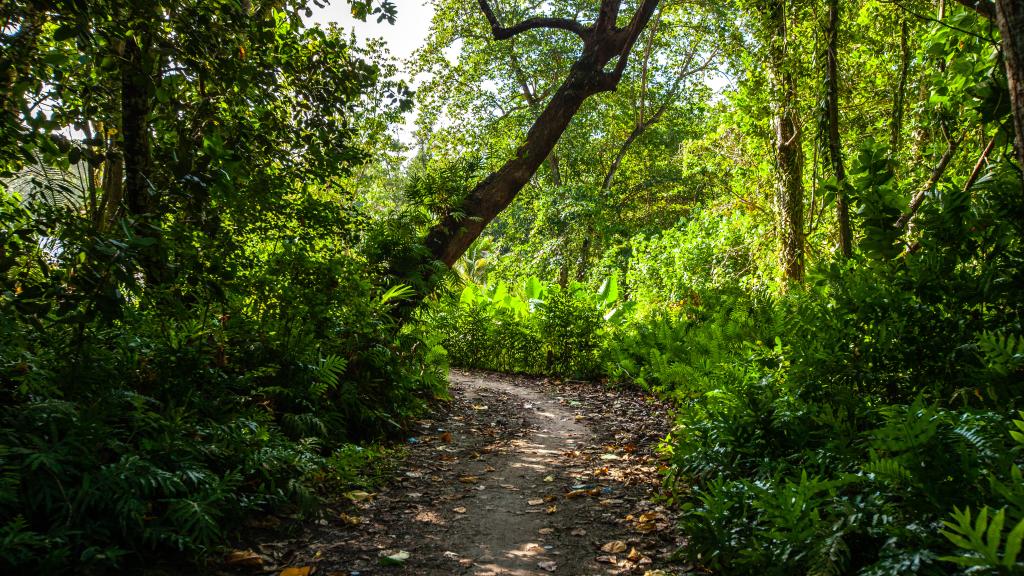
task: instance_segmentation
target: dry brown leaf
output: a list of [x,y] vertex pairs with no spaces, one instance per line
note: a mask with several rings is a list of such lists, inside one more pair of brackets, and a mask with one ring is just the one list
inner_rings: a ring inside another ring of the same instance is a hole
[[613,564],[613,565],[618,563],[617,558],[613,555],[604,555],[596,557],[596,561],[599,562]]
[[340,520],[345,524],[354,526],[362,523],[362,518],[358,516],[351,515],[344,513],[340,513],[339,516]]
[[601,548],[601,551],[604,552],[614,554],[623,552],[627,550],[627,544],[623,541],[619,540],[616,540],[605,543]]
[[225,563],[232,566],[253,567],[253,568],[262,566],[263,562],[262,556],[251,550],[234,550],[227,555],[225,559]]
[[543,498],[536,498],[534,499],[529,499],[527,503],[529,504],[527,505],[533,506],[542,505],[544,502]]
[[475,484],[479,482],[479,478],[475,476],[462,476],[458,478],[459,482],[467,484]]
[[573,536],[585,536],[587,533],[586,529],[582,528],[577,528],[573,530],[569,533]]
[[549,535],[554,533],[554,529],[552,528],[546,527],[538,530],[538,533],[542,535]]
[[313,567],[309,566],[304,567],[293,567],[285,568],[278,576],[310,576],[313,571]]
[[548,514],[552,514],[556,513],[558,509],[556,505],[551,505],[546,509],[546,513]]
[[467,512],[467,508],[463,507],[457,507],[453,509],[454,512],[460,514],[464,514]]
[[452,436],[450,432],[445,432],[440,436],[440,440],[445,443],[450,443],[452,440]]

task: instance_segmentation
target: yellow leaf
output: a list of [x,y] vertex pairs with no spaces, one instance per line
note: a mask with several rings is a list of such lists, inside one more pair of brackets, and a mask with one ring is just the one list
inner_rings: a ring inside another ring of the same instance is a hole
[[357,490],[348,492],[343,495],[353,502],[359,502],[369,500],[374,495],[365,491]]
[[308,576],[312,573],[313,567],[306,566],[308,567],[294,567],[286,568],[281,572],[279,576]]
[[614,554],[623,552],[627,550],[627,546],[625,542],[620,540],[614,540],[616,541],[611,541],[605,544],[601,547],[601,551],[604,552]]
[[226,564],[234,566],[240,566],[256,568],[262,566],[263,562],[263,558],[257,553],[251,550],[234,550],[228,554],[225,560]]

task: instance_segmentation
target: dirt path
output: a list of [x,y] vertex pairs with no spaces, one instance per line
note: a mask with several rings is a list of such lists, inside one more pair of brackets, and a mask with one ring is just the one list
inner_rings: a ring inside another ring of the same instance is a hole
[[667,574],[679,572],[666,563],[679,544],[670,512],[650,500],[661,480],[653,450],[667,431],[668,419],[665,407],[633,391],[607,391],[596,385],[453,371],[451,376],[453,399],[446,412],[420,422],[418,431],[409,440],[409,454],[393,485],[373,496],[331,511],[326,519],[295,540],[262,552],[274,558],[274,568],[315,567],[315,574],[344,575],[512,575]]

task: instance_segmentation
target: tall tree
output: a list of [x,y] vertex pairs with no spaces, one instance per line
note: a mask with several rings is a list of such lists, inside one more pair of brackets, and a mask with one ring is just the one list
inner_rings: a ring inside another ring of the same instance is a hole
[[973,9],[983,16],[994,19],[1000,32],[1004,63],[1007,77],[1015,129],[1017,159],[1020,166],[1024,171],[1024,0],[956,0],[961,4]]
[[803,184],[803,161],[802,137],[798,115],[796,77],[790,60],[788,40],[787,9],[787,0],[769,0],[762,5],[765,28],[774,114],[774,141],[775,161],[778,174],[778,185],[776,198],[781,238],[780,258],[785,278],[795,281],[802,281],[804,275]]
[[836,204],[840,252],[847,258],[852,255],[852,242],[848,203],[846,192],[846,177],[839,131],[838,35],[839,29],[839,0],[829,0],[826,30],[827,43],[826,56],[826,115],[829,156],[837,185]]
[[479,0],[479,6],[490,27],[495,40],[507,40],[526,32],[539,29],[561,30],[578,36],[583,44],[582,51],[572,65],[567,77],[545,106],[529,130],[523,143],[511,158],[472,189],[463,201],[449,210],[427,235],[425,243],[432,256],[450,266],[461,256],[491,220],[507,207],[550,154],[557,142],[584,101],[591,96],[615,89],[621,79],[633,47],[657,8],[658,0],[641,0],[633,14],[623,26],[619,26],[619,15],[623,0],[602,0],[593,23],[587,25],[573,18],[531,17],[510,26],[504,26],[487,0]]

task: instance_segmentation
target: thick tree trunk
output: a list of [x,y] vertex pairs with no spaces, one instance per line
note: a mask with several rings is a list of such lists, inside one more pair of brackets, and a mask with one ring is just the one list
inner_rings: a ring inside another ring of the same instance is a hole
[[846,194],[846,178],[839,131],[838,63],[837,42],[839,23],[839,0],[829,0],[828,24],[826,32],[828,42],[826,63],[827,85],[826,112],[829,154],[837,184],[836,204],[840,251],[844,257],[849,258],[852,254],[852,239],[848,205]]
[[1022,170],[1024,170],[1024,0],[995,0],[996,10],[996,22],[1001,34],[1004,59],[1008,81],[1015,129],[1017,160]]
[[128,213],[134,217],[153,212],[155,195],[151,189],[150,178],[152,157],[149,121],[154,93],[152,78],[145,63],[144,51],[134,36],[129,36],[126,41],[122,64],[121,79],[121,99],[122,107],[121,122],[125,179],[124,196]]
[[603,67],[594,62],[576,63],[567,79],[556,93],[527,134],[526,141],[517,151],[516,156],[508,161],[497,171],[491,174],[474,188],[458,210],[450,214],[431,230],[425,242],[435,258],[451,266],[478,236],[489,222],[507,207],[548,156],[573,117],[587,98],[606,89],[598,74]]
[[769,58],[775,103],[775,139],[774,146],[779,179],[776,204],[779,216],[781,241],[780,258],[785,278],[792,281],[802,281],[804,274],[803,189],[803,157],[802,142],[797,115],[795,75],[787,64],[787,28],[785,8],[785,0],[769,0],[766,13],[769,35]]
[[1012,114],[1014,121],[1016,158],[1022,170],[1024,170],[1024,0],[956,0],[961,4],[974,10],[979,14],[990,19],[994,18],[1002,39],[1001,42],[1009,88]]
[[[507,28],[500,25],[486,0],[479,0],[481,9],[491,25],[494,38],[507,39],[525,31],[540,28],[551,28],[568,31],[578,35],[585,41],[582,54],[573,65],[566,79],[547,104],[528,132],[524,143],[512,158],[476,186],[463,201],[426,235],[425,244],[434,258],[450,266],[459,258],[493,218],[506,208],[549,155],[583,102],[592,95],[615,89],[625,68],[630,51],[657,7],[658,0],[642,0],[628,25],[620,29],[616,24],[621,0],[603,0],[595,23],[588,26],[569,20],[546,18],[532,18]],[[608,71],[604,68],[615,58],[615,69]]]

